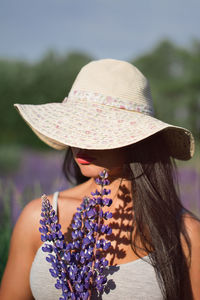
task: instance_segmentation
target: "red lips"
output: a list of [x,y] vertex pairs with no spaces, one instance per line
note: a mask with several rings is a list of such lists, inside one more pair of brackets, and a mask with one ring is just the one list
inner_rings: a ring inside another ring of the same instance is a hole
[[90,164],[97,158],[86,156],[88,155],[80,154],[78,153],[76,157],[76,158],[78,162],[78,163],[83,164]]

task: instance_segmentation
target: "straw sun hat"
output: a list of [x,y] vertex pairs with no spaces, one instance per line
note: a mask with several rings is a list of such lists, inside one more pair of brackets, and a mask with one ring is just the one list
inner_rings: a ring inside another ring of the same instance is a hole
[[85,149],[111,149],[126,146],[135,143],[148,137],[158,132],[162,131],[169,147],[171,156],[184,160],[191,158],[194,152],[194,140],[191,132],[184,128],[171,125],[154,118],[151,94],[148,82],[141,72],[135,67],[127,62],[110,59],[104,59],[96,61],[90,62],[81,69],[74,83],[68,96],[60,103],[50,103],[39,105],[14,104],[14,105],[27,123],[40,139],[55,149],[63,149],[72,146]]

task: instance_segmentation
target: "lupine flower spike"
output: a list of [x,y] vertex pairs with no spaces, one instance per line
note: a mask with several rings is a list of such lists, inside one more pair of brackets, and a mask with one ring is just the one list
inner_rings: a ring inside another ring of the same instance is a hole
[[62,290],[62,296],[58,300],[65,300],[70,299],[75,300],[86,300],[91,298],[91,295],[94,290],[99,294],[103,292],[107,280],[104,271],[108,266],[108,261],[100,255],[102,249],[105,251],[110,247],[110,242],[104,239],[100,239],[100,234],[109,234],[113,233],[110,227],[104,224],[103,220],[106,220],[112,217],[112,213],[108,212],[103,212],[103,207],[112,205],[112,200],[107,196],[112,192],[104,187],[109,185],[107,172],[105,170],[99,174],[99,178],[96,179],[96,184],[100,186],[100,190],[96,189],[96,191],[91,193],[91,197],[84,197],[80,206],[74,216],[72,224],[72,238],[73,242],[69,243],[65,242],[63,233],[61,231],[61,226],[58,222],[58,218],[45,194],[42,197],[42,210],[40,223],[41,241],[46,242],[42,248],[43,251],[48,253],[46,259],[51,265],[50,272],[52,276],[56,278],[55,288]]

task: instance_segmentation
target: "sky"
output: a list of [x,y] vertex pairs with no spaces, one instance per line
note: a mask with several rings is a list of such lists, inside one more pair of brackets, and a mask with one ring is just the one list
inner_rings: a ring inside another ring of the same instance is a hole
[[84,52],[90,55],[94,58],[112,58],[129,60],[148,52],[160,41],[167,38],[181,46],[189,47],[194,39],[200,39],[200,0],[102,0],[0,0],[0,58],[23,59],[31,61],[35,61],[42,58],[48,50],[54,50],[61,54],[63,54],[73,51],[79,51]]

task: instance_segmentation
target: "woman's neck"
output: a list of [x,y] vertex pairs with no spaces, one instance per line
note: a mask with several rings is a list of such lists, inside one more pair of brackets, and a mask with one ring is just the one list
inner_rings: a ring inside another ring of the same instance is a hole
[[[126,199],[127,201],[127,198],[128,196],[130,201],[131,199],[129,206],[132,205],[132,187],[131,180],[130,180],[126,178],[117,177],[110,177],[109,175],[108,179],[110,183],[109,185],[105,186],[106,189],[110,189],[112,191],[111,192],[108,197],[112,199],[113,200],[112,209],[112,210],[119,206],[121,203],[121,206]],[[100,191],[101,187],[95,183],[95,178],[91,178],[88,182],[88,188],[91,192],[96,190],[96,189]]]

